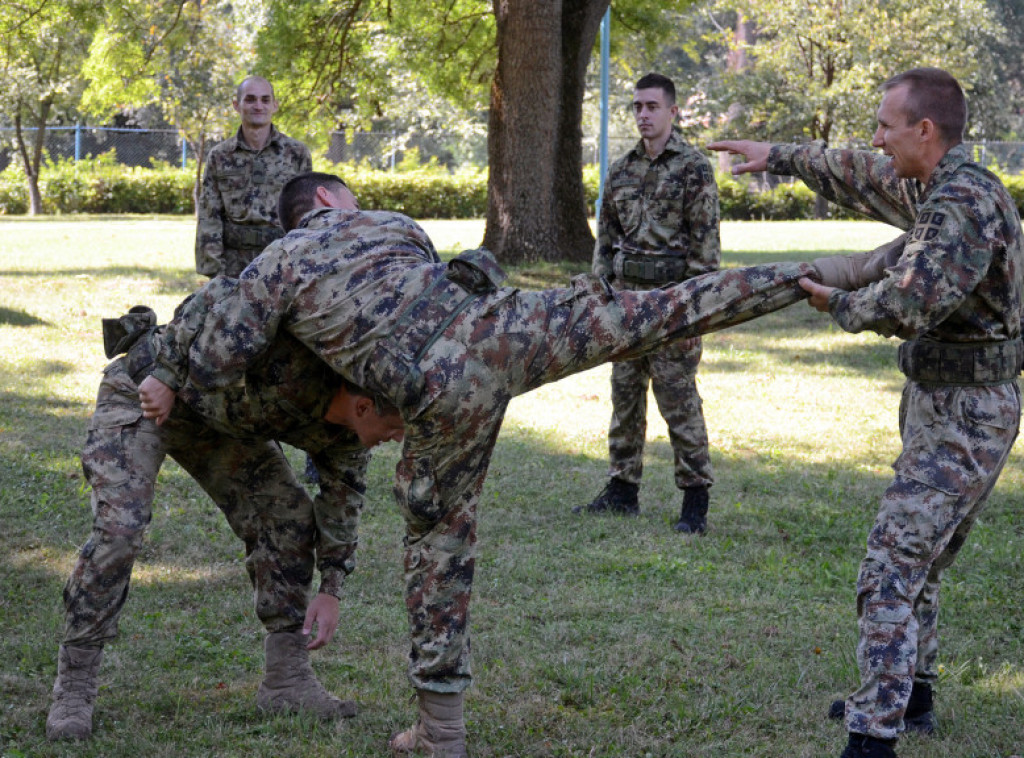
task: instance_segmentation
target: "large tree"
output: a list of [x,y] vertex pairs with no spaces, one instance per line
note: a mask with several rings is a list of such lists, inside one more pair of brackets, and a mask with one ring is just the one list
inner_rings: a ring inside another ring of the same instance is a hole
[[[345,115],[359,124],[376,115],[408,119],[409,92],[446,98],[467,112],[488,109],[489,207],[484,243],[505,262],[589,258],[593,245],[582,183],[581,124],[587,70],[607,0],[271,0],[267,26],[259,41],[260,59],[270,62],[275,80],[300,93],[310,107]],[[614,26],[620,33],[663,37],[669,30],[659,17],[664,8],[680,6],[670,0],[622,0],[613,9]]]
[[494,0],[499,51],[491,93],[489,131],[489,194],[485,245],[507,261],[552,260],[588,260],[595,242],[589,227],[582,179],[581,124],[585,78],[588,62],[608,0]]
[[27,0],[20,3],[5,3],[0,10],[0,88],[5,94],[0,114],[14,126],[14,146],[25,172],[29,197],[29,215],[42,213],[42,199],[39,188],[39,175],[43,160],[47,126],[55,119],[72,120],[82,89],[79,72],[102,8],[101,4],[93,0]]

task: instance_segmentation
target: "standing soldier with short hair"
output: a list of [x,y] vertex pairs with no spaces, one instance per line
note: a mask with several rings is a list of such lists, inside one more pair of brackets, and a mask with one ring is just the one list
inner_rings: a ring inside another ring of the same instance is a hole
[[1024,354],[1021,340],[1024,240],[1015,203],[999,179],[974,161],[962,142],[967,116],[967,102],[957,79],[939,68],[917,68],[897,75],[883,84],[873,145],[884,153],[743,141],[722,141],[708,147],[746,156],[733,173],[764,171],[798,177],[833,202],[909,231],[897,256],[874,283],[851,290],[802,281],[813,307],[828,313],[841,328],[852,333],[868,331],[905,340],[899,347],[899,367],[906,377],[900,408],[901,453],[893,465],[894,477],[883,495],[857,579],[859,689],[830,709],[830,716],[844,719],[849,736],[842,758],[895,758],[896,739],[905,731],[934,732],[933,684],[938,680],[938,619],[940,580],[964,544],[1003,468],[1019,431],[1022,397],[1016,381]]
[[[649,290],[719,269],[720,260],[718,191],[708,159],[697,149],[685,143],[671,128],[678,114],[675,86],[669,78],[651,72],[637,81],[632,105],[641,139],[636,147],[612,165],[605,181],[592,268],[594,274],[607,277],[618,289]],[[675,482],[685,492],[677,532],[701,534],[705,531],[709,488],[713,482],[706,427],[695,377],[703,348],[699,337],[677,343],[636,359],[612,364],[612,418],[609,431],[609,483],[590,504],[573,508],[574,512],[639,514],[638,493],[643,467],[648,385],[652,385],[658,407],[667,424],[674,455]]]
[[312,164],[309,150],[304,144],[281,133],[272,125],[272,117],[279,107],[271,84],[261,76],[249,76],[239,84],[233,106],[243,119],[236,134],[213,147],[207,160],[197,205],[196,272],[212,277],[221,274],[236,277],[265,246],[284,234],[278,222],[276,208],[278,195],[285,182],[296,174],[311,171]]

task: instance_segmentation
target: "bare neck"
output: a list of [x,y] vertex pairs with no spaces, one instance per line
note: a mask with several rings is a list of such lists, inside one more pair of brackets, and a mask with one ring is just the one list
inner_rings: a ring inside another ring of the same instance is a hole
[[256,151],[262,150],[269,142],[272,128],[271,124],[261,127],[247,127],[244,123],[241,128],[243,140],[250,148]]

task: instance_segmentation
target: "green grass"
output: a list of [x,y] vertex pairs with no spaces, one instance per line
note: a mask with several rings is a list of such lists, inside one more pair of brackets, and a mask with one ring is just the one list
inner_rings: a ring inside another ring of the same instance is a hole
[[[472,623],[475,682],[466,701],[471,750],[475,756],[837,756],[845,739],[841,728],[823,718],[830,699],[844,695],[856,684],[854,584],[866,534],[898,449],[897,414],[901,378],[894,366],[894,342],[842,333],[825,317],[800,304],[737,329],[707,336],[700,381],[717,477],[707,537],[688,539],[670,531],[681,498],[672,486],[671,453],[663,421],[651,411],[640,519],[574,518],[569,508],[590,499],[605,482],[609,370],[598,368],[512,401],[480,506],[480,549]],[[116,642],[107,647],[93,740],[83,745],[49,745],[42,737],[61,626],[60,590],[90,525],[89,496],[77,456],[103,364],[100,321],[138,303],[151,304],[163,320],[201,279],[192,273],[192,224],[184,219],[116,219],[0,221],[0,732],[1,756],[383,756],[385,739],[415,717],[403,666],[407,645],[400,570],[402,523],[389,492],[398,447],[384,446],[373,460],[357,565],[342,602],[342,629],[328,650],[314,654],[314,666],[331,690],[360,702],[361,714],[336,729],[301,719],[259,717],[254,704],[262,666],[261,630],[253,612],[241,551],[219,512],[173,462],[164,466],[154,516]],[[1024,581],[1021,455],[1015,452],[987,510],[944,584],[938,739],[903,739],[901,758],[1009,756],[1024,751]],[[867,248],[895,236],[891,228],[859,221],[724,224],[727,266]],[[448,252],[480,244],[481,222],[426,222],[439,249]],[[579,267],[545,265],[512,272],[522,286],[557,285]]]

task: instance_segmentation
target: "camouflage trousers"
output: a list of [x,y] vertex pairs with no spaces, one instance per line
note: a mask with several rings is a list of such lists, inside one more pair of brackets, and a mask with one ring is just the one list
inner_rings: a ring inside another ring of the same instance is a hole
[[[413,368],[423,376],[424,386],[414,405],[403,409],[407,434],[396,473],[395,496],[406,520],[404,567],[411,640],[409,674],[413,687],[441,692],[459,692],[470,684],[469,606],[475,566],[476,510],[491,456],[509,400],[515,396],[608,361],[631,359],[676,340],[734,325],[806,298],[796,282],[800,276],[818,277],[809,264],[778,264],[710,273],[664,289],[642,292],[614,291],[604,279],[580,275],[565,289],[524,292],[506,288],[480,298],[442,329]],[[415,355],[421,345],[381,345],[380,355]]]
[[136,386],[120,358],[106,368],[81,457],[85,476],[92,489],[93,528],[64,589],[65,617],[64,645],[99,645],[117,636],[118,620],[127,597],[132,569],[151,515],[156,477],[166,455],[170,455],[201,485],[225,515],[233,531],[245,544],[246,568],[254,589],[256,612],[268,631],[289,631],[302,627],[314,570],[316,529],[311,498],[296,480],[280,448],[272,441],[235,439],[209,429],[199,418],[179,405],[162,427],[141,416]]
[[677,488],[712,485],[713,479],[706,426],[703,415],[702,402],[696,386],[696,375],[702,352],[701,343],[691,348],[679,341],[635,360],[613,363],[611,380],[613,409],[608,439],[610,463],[608,475],[636,484],[641,482],[646,429],[648,386],[652,387],[659,410],[667,425],[674,458],[675,481]]
[[859,635],[857,653],[861,687],[846,700],[847,730],[884,739],[895,739],[903,729],[903,719],[914,680],[931,684],[937,679],[939,587],[943,571],[952,564],[997,480],[1017,436],[1021,412],[1020,391],[1015,383],[978,387],[938,387],[909,382],[904,387],[900,415],[903,450],[894,465],[895,477],[884,494],[878,515],[867,541],[867,553],[860,567],[857,588]]

